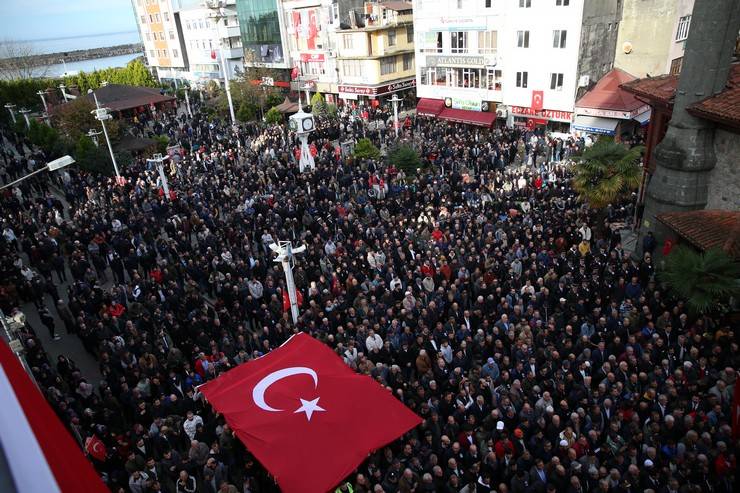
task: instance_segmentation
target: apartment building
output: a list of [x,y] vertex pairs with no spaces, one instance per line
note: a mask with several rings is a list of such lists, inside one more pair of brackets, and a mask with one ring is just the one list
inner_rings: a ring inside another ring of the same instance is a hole
[[689,34],[694,4],[694,0],[624,0],[623,17],[620,27],[616,50],[614,65],[636,77],[656,76],[667,74],[676,75],[680,72],[683,61],[684,46]]
[[245,54],[244,61],[245,67],[262,67],[276,69],[291,69],[290,60],[286,50],[287,32],[284,20],[282,0],[236,0],[236,8],[243,47]]
[[171,0],[131,0],[140,34],[144,47],[148,66],[155,70],[157,76],[161,79],[183,78],[188,66],[187,55],[183,46],[182,34],[178,24],[178,20],[174,6]]
[[611,69],[621,13],[621,0],[414,0],[414,15],[417,92],[421,114],[486,126],[492,125],[496,118],[505,119],[508,125],[544,126],[553,131],[568,131],[573,118],[575,100]]
[[335,31],[339,83],[337,89],[339,99],[346,101],[360,101],[365,102],[385,99],[395,93],[413,92],[416,85],[414,54],[414,26],[411,2],[389,1],[381,3],[366,2],[361,10],[350,17],[351,27]]
[[182,30],[183,42],[187,55],[189,66],[186,76],[192,83],[204,83],[210,80],[222,80],[224,76],[222,66],[225,62],[227,74],[231,79],[243,70],[243,60],[244,56],[235,0],[230,0],[224,3],[223,18],[214,18],[214,11],[205,7],[203,2],[182,3],[178,13]]

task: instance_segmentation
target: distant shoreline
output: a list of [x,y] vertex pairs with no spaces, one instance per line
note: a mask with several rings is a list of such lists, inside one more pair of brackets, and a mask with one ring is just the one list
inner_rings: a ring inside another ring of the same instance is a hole
[[35,55],[29,57],[23,62],[35,67],[39,67],[59,64],[63,60],[68,63],[95,59],[140,53],[144,53],[144,48],[142,43],[127,44],[105,47],[70,51]]

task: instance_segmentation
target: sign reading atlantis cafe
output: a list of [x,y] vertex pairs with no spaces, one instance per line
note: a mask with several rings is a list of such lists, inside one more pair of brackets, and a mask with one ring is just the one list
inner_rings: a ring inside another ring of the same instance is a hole
[[375,87],[367,86],[358,86],[338,85],[338,92],[343,93],[371,96],[375,96],[398,91],[414,87],[416,86],[416,78],[408,80]]

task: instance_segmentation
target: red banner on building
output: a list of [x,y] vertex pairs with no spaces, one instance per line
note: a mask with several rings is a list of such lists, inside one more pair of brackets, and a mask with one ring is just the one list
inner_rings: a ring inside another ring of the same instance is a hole
[[543,91],[532,91],[532,97],[531,108],[536,111],[541,111],[543,108]]

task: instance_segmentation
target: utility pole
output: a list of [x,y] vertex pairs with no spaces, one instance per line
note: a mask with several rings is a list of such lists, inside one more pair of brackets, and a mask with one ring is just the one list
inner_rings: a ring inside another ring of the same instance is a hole
[[24,117],[27,128],[30,129],[30,122],[28,116],[28,114],[32,111],[25,108],[23,108],[18,112]]
[[394,117],[394,122],[395,136],[398,140],[399,131],[398,108],[398,103],[403,100],[399,98],[398,99],[397,94],[394,93],[390,101],[393,103]]
[[299,317],[297,294],[292,271],[294,263],[294,254],[303,253],[306,249],[305,244],[293,249],[290,241],[279,241],[269,245],[270,249],[278,255],[273,261],[282,264],[286,279],[286,287],[289,296],[292,319],[296,325]]
[[159,153],[153,155],[152,159],[147,159],[147,162],[152,162],[156,165],[165,195],[167,198],[167,200],[171,200],[170,194],[170,190],[168,185],[168,181],[164,170],[163,161],[168,158]]
[[109,151],[116,176],[117,183],[120,183],[122,179],[119,172],[107,130],[104,121],[112,118],[109,112],[108,108],[101,108],[96,95],[91,88],[87,92],[93,94],[94,100],[97,108],[90,113],[94,114],[96,119],[101,122],[104,134]]
[[11,103],[7,103],[3,106],[9,111],[13,124],[17,122],[14,110],[16,106],[15,104]]

